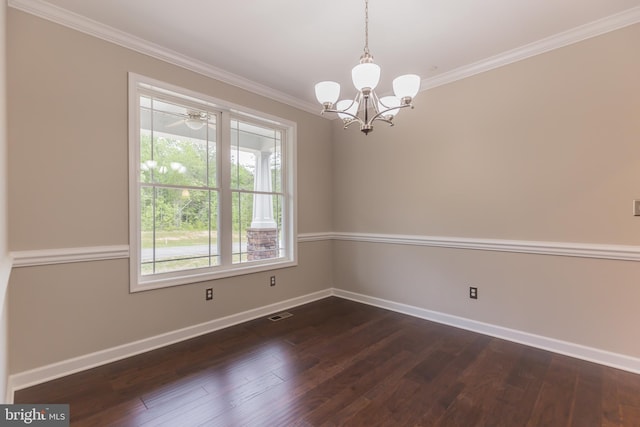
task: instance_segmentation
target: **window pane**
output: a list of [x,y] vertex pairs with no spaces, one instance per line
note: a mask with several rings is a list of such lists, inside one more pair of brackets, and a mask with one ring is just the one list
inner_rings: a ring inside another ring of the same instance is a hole
[[235,190],[244,190],[244,193],[234,193],[234,263],[275,258],[280,256],[279,244],[282,218],[281,200],[274,197],[273,193],[282,191],[282,169],[281,165],[282,143],[281,131],[233,119],[231,124],[232,150],[231,158],[232,166],[231,188]]
[[140,107],[149,108],[151,108],[151,100],[149,97],[145,96],[140,96]]
[[[174,185],[207,186],[208,166],[208,161],[211,156],[215,156],[215,151],[210,154],[206,138],[206,128],[192,133],[202,133],[205,139],[193,138],[183,135],[173,135],[165,134],[160,136],[154,130],[153,137],[153,162],[149,168],[154,182]],[[156,117],[164,115],[164,113],[153,112],[154,122]]]
[[[233,263],[237,263],[277,258],[285,255],[281,244],[282,222],[282,196],[256,193],[233,192]],[[267,220],[258,213],[263,209],[269,209],[269,214]]]
[[183,115],[187,114],[187,108],[181,105],[180,105],[162,100],[157,99],[153,99],[152,102],[153,109],[157,111]]
[[273,141],[273,147],[272,154],[270,160],[270,168],[272,183],[272,188],[274,192],[282,192],[282,150],[281,131],[275,132],[275,137]]
[[[152,150],[151,137],[152,133],[150,129],[142,128],[141,126],[140,133],[140,182],[145,183],[151,182],[151,169],[154,164],[152,158]],[[141,122],[151,122],[151,112],[146,109],[140,109],[140,118]]]
[[217,137],[216,116],[210,116],[207,127],[206,127],[208,146],[207,145],[208,159],[208,176],[209,180],[208,187],[218,187],[217,166]]
[[175,185],[204,186],[217,187],[216,159],[217,141],[216,116],[207,112],[141,96],[140,101],[140,137],[141,181]]
[[253,214],[253,194],[248,193],[232,192],[232,213],[233,227],[232,225],[233,246],[232,251],[233,255],[233,263],[243,262],[247,261],[247,230],[251,225],[251,221]]
[[[219,254],[217,236],[217,214],[214,209],[218,204],[217,192],[200,190],[155,188],[155,198],[150,194],[151,188],[145,190],[148,199],[152,197],[153,203],[146,204],[155,207],[155,234],[153,228],[144,230],[142,236],[142,254],[143,265],[152,265],[143,268],[143,274],[159,273],[177,270],[205,267],[219,264]],[[143,218],[149,214],[143,210]]]
[[153,232],[154,226],[154,192],[152,187],[142,187],[140,193],[140,204],[141,220],[140,224],[141,230],[141,251],[142,275],[153,274],[154,246]]
[[241,123],[236,120],[231,120],[231,136],[232,140],[231,151],[231,189],[254,190],[254,185],[256,169],[257,153],[256,149],[257,145],[255,136],[242,131],[239,127]]
[[232,139],[231,154],[232,172],[231,189],[268,192],[281,190],[281,155],[282,148],[281,131],[235,120],[231,120],[231,135]]
[[221,251],[220,247],[221,239],[219,238],[220,234],[219,223],[219,191],[209,191],[208,194],[209,194],[210,220],[209,224],[210,228],[209,245],[210,243],[210,266],[221,265]]
[[286,255],[286,247],[285,247],[282,239],[283,221],[283,195],[273,195],[273,208],[274,216],[277,227],[277,234],[276,238],[277,242],[277,257],[281,257]]

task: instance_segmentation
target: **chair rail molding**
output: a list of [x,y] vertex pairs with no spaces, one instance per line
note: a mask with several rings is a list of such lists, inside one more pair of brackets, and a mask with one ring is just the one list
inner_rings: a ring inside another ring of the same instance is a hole
[[412,235],[382,234],[337,232],[332,235],[333,240],[417,246],[422,246],[463,249],[520,253],[528,254],[551,255],[631,261],[640,261],[640,246],[634,245],[601,244],[595,243],[555,242],[518,240],[505,240],[499,239]]
[[115,259],[123,259],[129,257],[129,245],[112,245],[110,246],[82,247],[17,251],[12,251],[11,255],[13,259],[13,267],[27,267],[45,265],[61,264],[92,261],[99,261]]
[[[298,242],[347,241],[369,243],[435,247],[459,249],[491,251],[558,256],[564,256],[629,261],[640,261],[640,245],[630,245],[563,242],[555,242],[456,237],[367,233],[331,232],[316,232],[298,234]],[[10,252],[14,268],[93,261],[99,261],[117,259],[125,259],[129,257],[129,245],[111,245],[105,246],[64,248],[15,251]]]

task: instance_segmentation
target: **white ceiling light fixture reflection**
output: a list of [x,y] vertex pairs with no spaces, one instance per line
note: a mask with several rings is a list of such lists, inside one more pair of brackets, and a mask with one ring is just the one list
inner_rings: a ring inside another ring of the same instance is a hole
[[189,118],[185,120],[185,122],[186,126],[193,130],[199,130],[203,128],[206,122],[199,118],[189,117]]
[[152,170],[157,169],[160,174],[165,174],[171,170],[182,174],[186,173],[187,169],[184,165],[178,162],[170,162],[169,167],[162,165],[158,167],[158,162],[154,160],[148,160],[141,163],[140,168],[143,171],[148,171]]
[[186,117],[177,121],[166,126],[167,128],[171,128],[183,123],[190,129],[197,131],[202,129],[206,125],[212,128],[215,128],[214,124],[210,122],[211,116],[206,112],[191,111],[186,113]]

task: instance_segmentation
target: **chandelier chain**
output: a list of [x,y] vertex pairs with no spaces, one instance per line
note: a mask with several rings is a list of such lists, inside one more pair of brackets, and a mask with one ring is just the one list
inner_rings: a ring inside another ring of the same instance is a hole
[[368,14],[368,0],[365,0],[365,43],[364,50],[365,54],[369,54],[368,39],[368,25],[369,21]]

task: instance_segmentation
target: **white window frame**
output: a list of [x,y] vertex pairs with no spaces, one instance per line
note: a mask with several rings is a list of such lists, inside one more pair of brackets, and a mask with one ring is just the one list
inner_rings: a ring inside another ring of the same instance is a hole
[[[275,116],[251,109],[134,73],[129,73],[129,236],[130,292],[135,292],[205,281],[295,266],[297,265],[297,233],[296,154],[297,134],[296,123]],[[216,128],[218,133],[216,159],[218,163],[218,185],[220,189],[219,202],[219,232],[221,236],[221,262],[218,266],[169,272],[142,276],[141,271],[140,146],[140,95],[149,91],[188,104],[194,104],[219,113]],[[231,247],[232,214],[231,209],[231,164],[230,160],[231,140],[230,120],[246,118],[247,120],[278,128],[282,131],[282,191],[284,195],[283,205],[282,236],[284,255],[278,258],[232,264]]]

